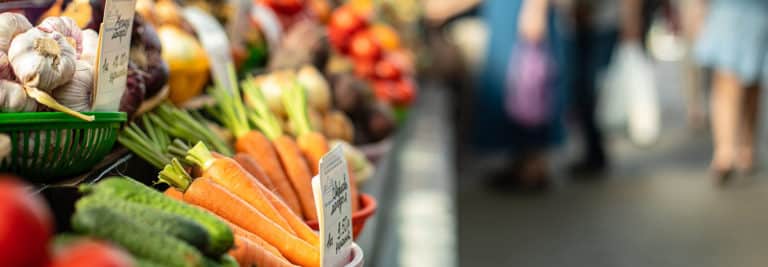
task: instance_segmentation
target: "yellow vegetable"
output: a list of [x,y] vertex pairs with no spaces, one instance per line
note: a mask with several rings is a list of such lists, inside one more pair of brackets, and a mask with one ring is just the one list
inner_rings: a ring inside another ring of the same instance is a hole
[[162,57],[168,64],[170,73],[168,82],[170,89],[170,93],[169,98],[176,104],[180,104],[202,93],[204,87],[208,81],[209,73],[209,64],[207,56],[200,43],[190,34],[185,32],[174,26],[162,26],[158,29],[158,33],[162,46]]
[[91,19],[91,14],[92,10],[88,0],[74,0],[68,4],[66,8],[61,15],[67,17],[74,19],[77,24],[80,28],[85,28]]

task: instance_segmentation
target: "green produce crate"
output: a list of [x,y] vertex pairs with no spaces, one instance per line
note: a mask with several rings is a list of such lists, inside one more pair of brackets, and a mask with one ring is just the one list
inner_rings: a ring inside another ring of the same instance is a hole
[[90,169],[110,152],[116,140],[118,131],[122,123],[126,121],[126,114],[122,112],[83,112],[87,115],[94,115],[96,119],[90,123],[60,112],[23,112],[21,113],[0,113],[0,132],[9,135],[11,139],[11,154],[0,162],[0,172],[9,172],[17,174],[31,181],[50,183],[65,179],[84,172]]

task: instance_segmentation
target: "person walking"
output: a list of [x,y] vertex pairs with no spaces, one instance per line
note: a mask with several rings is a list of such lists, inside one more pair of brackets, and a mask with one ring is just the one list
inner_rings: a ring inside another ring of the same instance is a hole
[[768,0],[711,0],[702,30],[695,48],[696,58],[702,65],[712,69],[711,120],[714,148],[711,164],[711,168],[716,178],[723,182],[735,171],[747,174],[751,173],[755,167],[756,148],[755,139],[757,125],[760,90],[768,77]]
[[562,16],[555,15],[556,9],[551,6],[548,0],[523,0],[519,1],[499,0],[487,0],[482,2],[480,13],[487,25],[489,34],[485,58],[477,81],[473,106],[473,144],[479,151],[504,151],[511,157],[507,169],[495,175],[490,184],[494,187],[506,188],[510,187],[527,189],[540,188],[546,185],[550,167],[549,160],[549,150],[562,142],[564,134],[563,121],[565,106],[566,79],[556,78],[556,81],[546,88],[549,102],[541,104],[549,109],[543,123],[533,126],[510,118],[505,108],[505,99],[508,92],[510,63],[516,46],[522,44],[539,45],[544,48],[557,67],[556,73],[565,73],[559,67],[567,65],[563,48]]

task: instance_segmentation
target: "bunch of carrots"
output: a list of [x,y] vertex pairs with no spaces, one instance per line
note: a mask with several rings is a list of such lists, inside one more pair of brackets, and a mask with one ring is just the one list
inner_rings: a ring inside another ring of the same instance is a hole
[[[209,92],[217,101],[217,106],[208,108],[209,112],[216,115],[219,121],[232,132],[235,137],[234,149],[240,158],[249,156],[257,166],[263,170],[264,184],[271,184],[274,190],[289,206],[298,215],[307,220],[318,220],[311,185],[311,178],[319,172],[319,159],[329,151],[329,142],[324,135],[312,129],[307,112],[307,92],[297,81],[280,85],[283,90],[282,99],[296,136],[285,135],[279,118],[271,112],[264,96],[252,78],[248,78],[242,82],[240,88],[229,90],[219,87]],[[356,187],[352,186],[352,199],[358,199]],[[352,201],[353,211],[357,210],[359,205],[358,201]]]
[[[296,137],[284,134],[280,121],[269,109],[263,96],[251,79],[246,79],[239,88],[216,87],[209,92],[217,101],[217,105],[208,107],[207,111],[234,135],[234,157],[221,140],[215,140],[200,122],[206,120],[199,114],[193,112],[194,120],[184,118],[185,127],[176,130],[162,119],[187,116],[183,112],[166,107],[161,118],[146,118],[141,121],[144,129],[132,123],[119,138],[124,145],[155,166],[162,169],[159,176],[160,181],[172,185],[165,194],[211,212],[229,224],[235,234],[235,248],[229,253],[243,266],[320,266],[319,237],[304,221],[318,220],[310,180],[319,170],[319,160],[329,149],[328,140],[320,133],[312,130],[307,114],[306,91],[297,83],[285,84],[283,98]],[[358,200],[356,187],[352,181],[352,199]],[[358,209],[359,201],[352,201],[353,212]],[[187,147],[187,143],[197,143],[193,148]]]

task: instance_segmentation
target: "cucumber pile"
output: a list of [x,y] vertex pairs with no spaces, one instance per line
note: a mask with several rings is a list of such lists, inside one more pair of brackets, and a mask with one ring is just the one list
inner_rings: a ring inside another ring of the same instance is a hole
[[128,251],[144,266],[214,267],[221,266],[238,266],[226,253],[233,245],[233,233],[225,223],[207,212],[170,198],[144,185],[129,178],[117,177],[109,177],[94,185],[84,185],[79,189],[86,195],[76,203],[76,211],[72,218],[72,227],[76,232],[112,241]]

